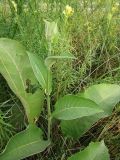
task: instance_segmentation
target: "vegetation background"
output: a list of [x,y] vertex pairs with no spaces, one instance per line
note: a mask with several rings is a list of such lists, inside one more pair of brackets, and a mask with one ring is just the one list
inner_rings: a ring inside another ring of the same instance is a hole
[[[6,37],[20,41],[26,48],[28,50],[33,53],[38,54],[44,58],[47,56],[48,50],[49,47],[45,37],[45,24],[44,20],[53,21],[57,22],[59,30],[59,38],[53,41],[51,48],[51,53],[54,55],[58,55],[62,53],[72,53],[78,59],[72,62],[64,61],[58,61],[54,68],[54,85],[52,97],[53,102],[66,93],[76,93],[93,84],[104,83],[113,83],[120,84],[120,4],[119,0],[46,0],[14,0],[15,4],[10,0],[0,0],[0,37]],[[104,138],[111,155],[111,160],[120,160],[120,108],[118,104],[115,109],[111,117],[106,118],[100,121],[92,127],[90,131],[85,134],[73,147],[72,144],[72,140],[70,140],[63,138],[59,130],[54,129],[54,135],[57,139],[56,145],[51,147],[51,152],[45,152],[33,157],[27,159],[32,160],[32,159],[45,160],[57,160],[65,154],[69,155],[77,151],[79,145],[83,149],[92,140]],[[0,150],[1,152],[6,143],[12,135],[24,128],[26,123],[23,109],[20,102],[8,87],[3,77],[0,74]],[[71,6],[74,10],[74,14],[68,17],[67,17],[62,13],[67,5]]]

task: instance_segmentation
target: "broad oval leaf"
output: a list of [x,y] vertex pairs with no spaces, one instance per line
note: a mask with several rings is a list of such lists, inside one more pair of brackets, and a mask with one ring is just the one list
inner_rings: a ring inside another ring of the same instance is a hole
[[36,126],[31,124],[31,125],[28,126],[27,129],[15,135],[15,136],[11,138],[2,154],[0,154],[0,160],[20,160],[29,156],[39,153],[43,151],[49,146],[50,142],[48,141],[44,141],[42,137],[42,132],[40,128],[36,127]]
[[89,116],[80,118],[73,120],[65,121],[61,121],[60,125],[62,130],[62,133],[67,137],[71,137],[75,139],[76,139],[80,138],[84,134],[91,128],[93,124],[106,115],[103,114],[105,113],[99,113]]
[[70,160],[110,160],[110,158],[107,147],[105,146],[104,141],[100,141],[102,142],[94,142],[96,143],[92,142],[90,143],[89,146],[82,151],[81,151],[78,153],[77,153],[69,158],[67,159]]
[[52,115],[54,117],[58,119],[65,120],[70,120],[77,119],[77,118],[89,116],[97,113],[103,112],[103,110],[99,108],[99,106],[95,103],[92,101],[88,99],[79,97],[77,96],[72,95],[68,95],[61,98],[57,101],[57,102],[55,106],[55,110]]
[[97,84],[99,85],[94,85],[85,90],[85,92],[83,93],[79,93],[78,96],[88,98],[96,102],[100,107],[100,108],[104,110],[104,112],[103,113],[99,113],[94,115],[80,118],[75,120],[67,121],[63,121],[61,122],[61,126],[62,132],[63,132],[65,136],[72,137],[76,139],[79,138],[92,127],[92,125],[102,118],[104,118],[110,115],[116,103],[117,104],[120,100],[120,88],[118,85],[110,84]]
[[39,56],[31,53],[27,52],[29,57],[32,68],[35,75],[40,85],[41,85],[45,92],[47,91],[49,95],[51,93],[52,89],[52,76],[50,70],[48,70],[48,69],[44,63]]
[[31,67],[27,53],[25,49],[21,44],[14,40],[3,38],[1,38],[0,41],[0,72],[6,80],[11,89],[18,97],[21,101],[26,111],[26,112],[29,122],[33,123],[34,119],[36,119],[38,118],[42,108],[43,104],[43,95],[44,97],[43,91],[42,91],[37,87],[38,83]]

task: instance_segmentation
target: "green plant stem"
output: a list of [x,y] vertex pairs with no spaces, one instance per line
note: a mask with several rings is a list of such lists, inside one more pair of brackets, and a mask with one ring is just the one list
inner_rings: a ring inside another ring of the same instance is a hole
[[49,77],[49,73],[47,73],[47,93],[46,91],[47,99],[47,104],[48,118],[48,140],[50,140],[51,134],[51,113],[50,100],[51,102],[50,98],[49,85],[49,81],[50,81]]
[[51,114],[50,101],[50,96],[51,95],[47,94],[47,102],[48,116],[48,139],[50,139],[51,135]]
[[[49,84],[49,80],[50,82],[49,75],[48,74],[50,73],[47,73],[47,88],[48,86],[47,91],[47,103],[48,117],[48,140],[50,140],[51,136],[51,113],[50,100],[50,94],[48,90],[49,86],[48,88]],[[49,52],[48,54],[50,57],[51,53],[51,42],[48,42],[49,48]]]

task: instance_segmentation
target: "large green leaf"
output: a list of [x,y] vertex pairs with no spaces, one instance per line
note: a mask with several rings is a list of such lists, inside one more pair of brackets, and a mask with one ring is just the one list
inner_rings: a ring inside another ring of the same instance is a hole
[[90,99],[101,106],[107,114],[111,114],[112,111],[114,106],[120,101],[120,87],[119,85],[111,84],[97,84],[99,85],[94,85],[85,90],[85,91],[82,96],[83,97]]
[[32,54],[28,52],[27,52],[29,57],[32,68],[35,75],[38,81],[44,90],[45,92],[47,91],[50,95],[52,88],[52,76],[50,71],[46,66],[39,56],[34,54]]
[[42,132],[40,128],[36,127],[36,126],[31,124],[31,125],[28,126],[27,129],[17,134],[13,137],[11,138],[2,154],[0,156],[0,160],[20,160],[27,157],[32,155],[35,154],[39,153],[43,151],[49,146],[50,142],[48,141],[44,141],[42,137]]
[[92,125],[102,118],[106,117],[110,115],[116,103],[118,103],[119,100],[120,102],[120,87],[118,85],[106,84],[98,84],[100,85],[96,85],[92,86],[85,90],[85,92],[81,94],[81,93],[77,95],[81,97],[89,98],[97,103],[98,103],[99,107],[104,110],[104,113],[101,113],[95,114],[91,116],[83,117],[75,120],[67,121],[62,121],[61,124],[61,128],[63,133],[67,136],[69,136],[75,138],[79,138],[92,127]]
[[78,153],[77,153],[69,158],[67,159],[70,160],[110,160],[110,158],[107,147],[105,146],[104,141],[100,141],[102,142],[94,142],[96,143],[91,142],[89,146],[82,151]]
[[2,38],[0,40],[0,73],[3,75],[11,89],[14,93],[18,96],[22,103],[25,108],[26,112],[29,122],[33,122],[39,115],[41,111],[43,102],[43,93],[39,88],[38,90],[36,86],[38,85],[30,64],[28,56],[24,47],[19,43],[13,40]]
[[60,125],[63,133],[66,137],[71,137],[75,139],[78,139],[79,138],[84,134],[91,128],[93,124],[101,118],[103,114],[101,113],[100,113],[90,116],[80,118],[73,120],[66,121],[62,121]]
[[103,112],[103,110],[99,108],[99,106],[95,103],[92,101],[88,99],[79,97],[77,96],[72,95],[68,95],[61,98],[57,101],[57,102],[55,106],[55,110],[52,115],[54,117],[58,119],[65,120],[71,120],[79,118],[88,116],[98,113]]

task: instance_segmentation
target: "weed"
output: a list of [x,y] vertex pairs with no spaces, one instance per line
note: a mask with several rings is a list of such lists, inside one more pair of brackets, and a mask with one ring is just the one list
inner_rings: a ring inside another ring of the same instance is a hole
[[[53,41],[50,48],[52,55],[57,56],[63,53],[72,54],[78,58],[72,61],[72,62],[64,60],[63,61],[57,60],[57,61],[52,68],[53,76],[53,90],[51,94],[52,100],[52,104],[61,97],[66,94],[71,93],[75,94],[85,89],[89,86],[94,84],[103,83],[113,83],[120,84],[119,78],[120,74],[119,69],[120,71],[120,34],[120,26],[120,6],[119,1],[115,0],[99,0],[89,1],[82,0],[80,1],[74,0],[68,1],[70,0],[34,0],[26,1],[14,0],[15,3],[11,3],[11,0],[0,0],[0,37],[5,37],[14,39],[19,41],[31,52],[38,55],[44,59],[47,57],[49,50],[49,45],[47,42],[45,35],[45,20],[50,22],[54,22],[58,24],[59,33],[59,37]],[[3,80],[0,76],[0,102],[1,104],[6,101],[12,97],[13,107],[7,105],[8,108],[11,108],[11,113],[14,113],[13,119],[10,120],[5,123],[10,123],[14,124],[16,112],[20,112],[20,117],[22,123],[15,124],[15,128],[18,128],[17,131],[21,131],[26,125],[26,116],[22,116],[24,112],[20,102],[15,98]],[[68,155],[70,155],[67,150],[66,152],[64,146],[60,154],[59,152],[63,142],[69,148],[71,148],[71,145],[65,142],[63,137],[61,137],[61,132],[59,135],[57,134],[61,142],[59,147],[53,146],[52,151],[43,155],[43,158],[40,158],[41,154],[35,159],[44,159],[49,153],[50,159],[60,159],[62,156],[64,160],[64,152]],[[105,137],[107,143],[110,149],[113,143],[118,146],[117,139],[119,142],[119,136],[116,137],[117,130],[113,133],[107,130],[102,136],[103,138]],[[107,120],[107,124],[111,123],[113,124],[118,124],[118,116],[115,114],[112,118]],[[66,17],[64,13],[69,13],[65,12],[66,6],[71,6],[70,10],[72,14]],[[88,145],[88,142],[84,142],[84,136],[82,143],[83,147]],[[113,159],[115,159],[115,155],[117,155],[118,150],[112,154]],[[93,128],[96,139],[97,139],[96,135],[98,136],[97,132],[95,128]],[[102,128],[104,128],[105,124],[103,119]],[[112,135],[110,136],[105,136],[110,133]],[[101,126],[98,125],[100,130],[101,133]],[[119,110],[115,111],[119,114]],[[89,138],[90,132],[89,131],[88,136]],[[2,114],[4,115],[4,110]],[[112,119],[114,119],[114,123]],[[56,151],[56,155],[54,154]]]

